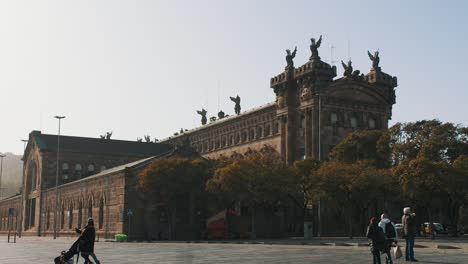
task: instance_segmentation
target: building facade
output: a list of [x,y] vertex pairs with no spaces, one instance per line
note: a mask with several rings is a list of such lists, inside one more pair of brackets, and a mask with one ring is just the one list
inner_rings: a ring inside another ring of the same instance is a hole
[[[396,77],[383,72],[379,64],[378,52],[369,55],[372,61],[372,67],[366,75],[353,71],[351,62],[342,63],[345,70],[343,78],[336,78],[336,68],[321,60],[318,53],[321,40],[311,42],[311,59],[298,68],[294,67],[293,59],[296,53],[288,52],[286,57],[287,65],[284,70],[270,80],[270,86],[277,97],[275,102],[232,116],[219,118],[207,124],[156,143],[136,142],[65,136],[60,137],[60,159],[57,165],[57,135],[44,135],[38,131],[32,131],[24,155],[24,181],[22,194],[0,201],[0,232],[6,232],[9,226],[14,230],[22,230],[25,235],[52,235],[55,222],[60,235],[73,235],[75,226],[82,227],[89,216],[96,218],[98,235],[109,237],[117,233],[132,233],[133,237],[160,237],[163,223],[159,223],[155,206],[142,203],[135,186],[138,173],[154,159],[174,154],[174,146],[188,143],[204,158],[215,158],[248,153],[268,146],[276,150],[287,164],[304,158],[325,159],[333,147],[348,134],[358,129],[386,129],[392,114],[392,107],[395,102]],[[59,188],[55,189],[57,166],[58,170]],[[57,207],[57,219],[53,218]]]

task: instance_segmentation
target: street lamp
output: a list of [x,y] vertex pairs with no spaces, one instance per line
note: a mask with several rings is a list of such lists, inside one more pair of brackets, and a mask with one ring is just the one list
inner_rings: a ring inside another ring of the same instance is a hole
[[54,239],[56,239],[57,233],[57,219],[58,199],[58,186],[59,166],[59,157],[60,137],[60,129],[61,119],[65,118],[65,116],[54,116],[54,118],[58,119],[59,123],[58,129],[57,146],[57,152],[56,169],[56,173],[55,192],[55,201],[54,220]]
[[23,149],[23,155],[22,162],[23,160],[22,169],[22,176],[21,195],[21,201],[20,205],[21,207],[19,220],[19,224],[17,224],[17,229],[18,227],[17,233],[18,231],[18,236],[21,237],[22,228],[23,218],[23,208],[24,210],[23,203],[25,198],[24,194],[25,190],[26,189],[24,185],[25,169],[24,167],[25,163],[25,151],[28,140],[24,139],[20,139],[23,143],[24,148]]
[[3,154],[0,154],[0,161],[1,159],[0,164],[0,199],[1,201],[2,195],[1,180],[2,176],[3,164],[3,158],[7,156]]

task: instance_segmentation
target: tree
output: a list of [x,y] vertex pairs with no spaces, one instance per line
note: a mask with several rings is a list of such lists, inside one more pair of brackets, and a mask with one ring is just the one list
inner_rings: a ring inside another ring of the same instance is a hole
[[177,197],[183,194],[188,194],[191,209],[189,223],[193,224],[193,208],[192,204],[195,199],[203,194],[206,181],[211,173],[211,163],[201,158],[170,157],[155,160],[145,169],[139,175],[138,184],[137,188],[144,193],[145,197],[150,200],[155,204],[161,204],[166,206],[170,219],[171,229],[171,233],[174,237],[175,225],[175,218],[177,207]]
[[468,186],[463,171],[464,155],[468,155],[468,129],[451,123],[443,123],[438,120],[424,120],[410,123],[397,123],[389,130],[390,138],[390,147],[392,151],[392,162],[395,167],[393,171],[394,176],[398,178],[402,191],[403,197],[410,200],[425,211],[431,221],[436,210],[445,211],[452,225],[456,225],[459,217],[458,213],[463,205],[463,190],[460,190],[460,186]]
[[353,237],[353,227],[354,219],[361,218],[361,224],[365,224],[366,220],[362,218],[362,213],[367,211],[369,207],[380,195],[379,191],[383,184],[379,177],[379,170],[374,167],[368,162],[364,161],[360,161],[353,163],[349,163],[337,161],[329,161],[323,163],[318,171],[319,181],[319,187],[323,193],[323,198],[327,200],[330,205],[340,210],[345,215],[344,219],[349,236]]
[[291,169],[281,160],[277,153],[267,152],[253,152],[247,156],[240,158],[233,158],[231,162],[226,163],[224,167],[217,168],[212,178],[207,181],[207,190],[216,193],[232,203],[237,202],[241,202],[249,204],[252,210],[252,236],[255,237],[255,208],[258,206],[271,206],[287,199],[287,192],[289,189],[290,177],[292,173]]
[[311,159],[305,159],[307,160],[296,161],[294,164],[294,172],[291,179],[292,182],[288,185],[291,189],[288,191],[288,195],[295,205],[301,208],[302,214],[302,222],[304,222],[304,218],[306,214],[307,207],[314,204],[318,199],[320,191],[318,187],[318,178],[317,171],[320,166],[320,161]]
[[389,144],[390,137],[387,131],[379,130],[366,130],[362,131],[358,131],[350,134],[339,143],[332,151],[329,155],[331,160],[341,161],[350,163],[359,161],[360,160],[367,160],[371,164],[379,168],[385,168],[390,166],[390,153],[391,155]]

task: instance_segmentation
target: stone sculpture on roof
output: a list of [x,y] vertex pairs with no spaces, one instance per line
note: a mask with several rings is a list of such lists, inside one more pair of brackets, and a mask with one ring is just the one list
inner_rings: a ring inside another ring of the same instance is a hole
[[320,35],[320,37],[317,42],[315,39],[316,38],[311,38],[311,42],[310,49],[312,53],[310,59],[315,59],[313,58],[320,59],[318,51],[319,46],[320,47],[322,39],[322,35]]
[[286,51],[287,55],[286,56],[286,60],[287,64],[286,69],[291,68],[295,67],[294,66],[294,64],[293,60],[295,57],[297,51],[297,47],[296,46],[294,50],[291,54],[291,52],[288,48]]
[[207,112],[206,110],[202,108],[202,110],[200,111],[197,110],[197,113],[202,116],[201,121],[202,125],[205,125],[207,123],[207,119],[206,116]]
[[344,71],[343,75],[346,77],[351,78],[352,76],[353,71],[352,62],[350,59],[346,65],[342,60],[341,62],[344,69]]
[[378,50],[374,52],[374,55],[372,55],[368,50],[368,55],[370,59],[372,62],[372,66],[374,69],[378,69],[379,67],[380,58],[379,57],[379,52]]
[[234,109],[236,114],[239,115],[241,110],[240,102],[241,100],[239,96],[238,95],[235,97],[230,97],[230,100],[234,102],[235,103],[235,107]]

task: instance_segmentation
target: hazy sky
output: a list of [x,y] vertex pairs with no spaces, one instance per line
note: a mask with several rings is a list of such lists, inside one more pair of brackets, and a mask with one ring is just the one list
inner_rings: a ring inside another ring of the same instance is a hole
[[[95,137],[108,131],[114,131],[113,138],[133,140],[146,134],[162,139],[183,128],[191,128],[200,124],[200,118],[194,111],[204,106],[210,116],[215,115],[220,108],[230,115],[233,111],[233,104],[227,96],[241,95],[243,111],[275,100],[268,79],[284,70],[286,49],[298,48],[295,65],[303,65],[310,55],[309,38],[323,35],[322,46],[319,51],[323,60],[331,60],[331,45],[335,46],[334,61],[346,60],[351,56],[355,68],[367,74],[371,65],[366,53],[378,48],[381,53],[381,66],[384,71],[398,77],[397,102],[394,106],[391,123],[433,118],[468,125],[468,87],[466,79],[468,68],[468,1],[310,1],[192,1],[92,0],[88,1],[0,0],[0,152],[22,153],[23,144],[19,140],[26,137],[31,130],[41,130],[45,133],[57,133],[58,123],[52,116],[59,114],[68,116],[62,123],[62,134]],[[338,75],[342,76],[342,69],[338,66]]]

